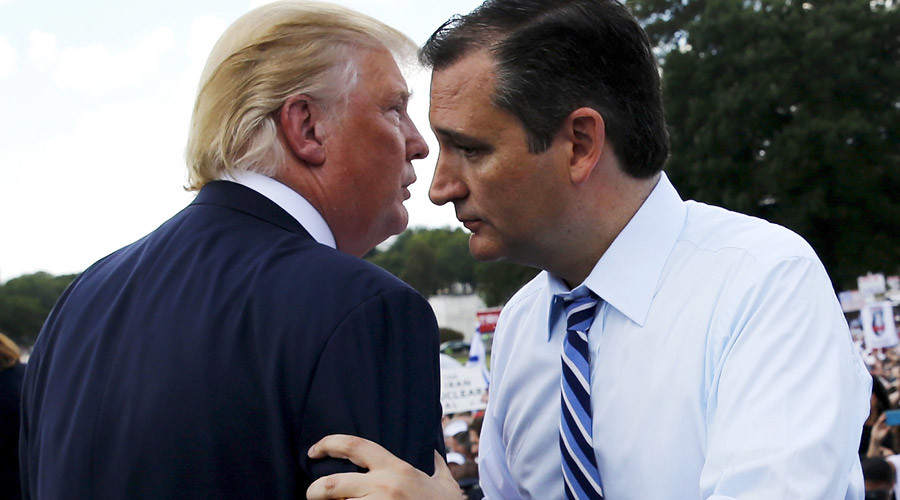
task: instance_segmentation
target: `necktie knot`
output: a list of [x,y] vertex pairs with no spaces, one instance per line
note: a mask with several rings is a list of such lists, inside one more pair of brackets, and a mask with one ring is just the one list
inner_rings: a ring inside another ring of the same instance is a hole
[[563,297],[563,304],[566,310],[567,320],[567,331],[578,331],[586,333],[592,324],[597,307],[600,299],[592,292],[589,295],[580,297]]

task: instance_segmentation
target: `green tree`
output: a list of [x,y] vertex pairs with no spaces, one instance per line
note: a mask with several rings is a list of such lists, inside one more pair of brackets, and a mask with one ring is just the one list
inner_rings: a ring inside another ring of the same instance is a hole
[[12,279],[0,286],[0,330],[20,345],[29,346],[33,344],[49,313],[56,301],[68,285],[75,279],[76,275],[54,276],[44,272],[40,272]]
[[441,228],[437,229],[415,228],[406,231],[400,235],[387,250],[373,253],[365,258],[406,281],[424,295],[431,295],[456,283],[465,283],[475,285],[474,267],[475,261],[468,252],[468,235],[461,229]]
[[454,229],[445,228],[435,229],[415,228],[402,233],[387,250],[372,253],[365,258],[404,280],[424,295],[428,296],[448,288],[455,283],[471,284],[489,307],[501,305],[519,288],[536,274],[536,270],[508,263],[491,263],[477,262],[468,251],[469,234],[460,228]]
[[456,340],[464,340],[464,335],[460,332],[456,330],[449,328],[445,327],[441,327],[439,330],[439,339],[440,343]]
[[506,262],[478,262],[475,267],[475,274],[477,278],[477,292],[488,307],[501,306],[520,288],[538,273],[537,269]]
[[440,280],[438,275],[435,272],[436,263],[435,250],[426,242],[421,239],[414,238],[406,248],[406,261],[402,271],[398,276],[426,297],[433,295],[437,292]]
[[900,10],[892,1],[848,0],[681,0],[636,0],[631,6],[657,45],[663,64],[663,90],[673,154],[666,170],[683,197],[716,204],[783,224],[805,237],[821,257],[837,287],[852,287],[857,276],[869,270],[896,271],[900,256],[900,38]]
[[465,283],[474,285],[476,281],[475,276],[476,261],[468,251],[469,234],[460,227],[453,230],[445,229],[432,230],[425,233],[431,237],[430,242],[435,251],[435,272],[442,278],[438,281],[440,288],[446,288],[455,283]]
[[407,230],[399,235],[388,249],[382,251],[374,250],[368,255],[365,258],[398,277],[403,271],[406,261],[406,255],[405,250],[408,243],[413,235],[413,231]]

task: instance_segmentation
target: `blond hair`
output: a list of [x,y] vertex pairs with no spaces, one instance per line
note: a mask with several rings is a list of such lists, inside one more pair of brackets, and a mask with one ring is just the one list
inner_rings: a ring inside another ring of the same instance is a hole
[[19,362],[21,355],[20,350],[16,343],[0,332],[0,369],[5,369],[14,366]]
[[414,58],[416,47],[413,41],[398,31],[372,18],[346,8],[326,3],[306,1],[282,1],[261,6],[242,16],[225,31],[212,50],[201,77],[192,117],[186,151],[189,190],[195,190],[227,173],[254,171],[273,177],[284,163],[284,152],[277,138],[277,112],[287,98],[300,94],[307,94],[332,114],[355,87],[357,72],[356,53],[362,49],[386,49],[403,63]]

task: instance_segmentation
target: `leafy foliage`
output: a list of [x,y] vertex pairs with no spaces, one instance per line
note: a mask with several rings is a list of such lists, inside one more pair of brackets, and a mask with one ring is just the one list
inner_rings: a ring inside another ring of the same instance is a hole
[[0,286],[0,330],[21,346],[28,346],[32,345],[57,299],[77,275],[54,276],[44,272],[40,272],[12,279]]
[[673,153],[666,171],[683,196],[769,219],[802,234],[816,250],[838,287],[853,287],[857,276],[869,270],[895,272],[900,261],[900,56],[900,10],[892,1],[848,0],[678,0],[636,0],[630,4],[658,47],[663,63],[663,89]]
[[439,330],[439,342],[442,343],[450,341],[459,340],[464,340],[464,335],[460,332],[450,328],[445,327],[441,327]]
[[468,251],[468,233],[461,229],[430,229],[419,228],[406,231],[399,236],[388,250],[370,253],[366,258],[401,278],[426,296],[449,291],[455,283],[472,285],[488,306],[501,305],[519,288],[536,274],[536,270],[508,263],[477,262]]
[[506,262],[479,262],[476,266],[476,276],[478,280],[478,287],[479,294],[487,306],[491,307],[503,305],[514,293],[538,273],[537,269]]

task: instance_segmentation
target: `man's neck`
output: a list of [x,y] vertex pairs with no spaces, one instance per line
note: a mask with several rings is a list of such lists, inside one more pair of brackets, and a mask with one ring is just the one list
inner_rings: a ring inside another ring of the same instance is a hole
[[647,179],[631,179],[619,190],[610,190],[610,196],[596,197],[597,203],[583,205],[568,233],[572,235],[565,244],[566,248],[558,247],[548,265],[543,268],[565,282],[571,290],[583,282],[650,195],[660,179],[660,174]]

